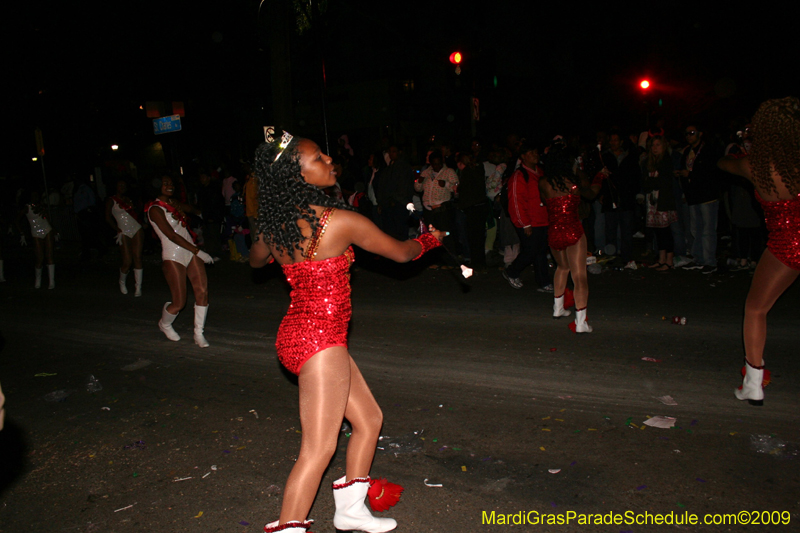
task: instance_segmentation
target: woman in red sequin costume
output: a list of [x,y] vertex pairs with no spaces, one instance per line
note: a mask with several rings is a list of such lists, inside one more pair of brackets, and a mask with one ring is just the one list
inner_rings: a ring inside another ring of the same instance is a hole
[[370,482],[369,473],[382,423],[382,412],[348,350],[347,329],[351,313],[350,300],[349,268],[353,260],[351,244],[399,262],[411,261],[439,244],[445,233],[434,230],[418,239],[399,241],[383,233],[369,220],[321,191],[337,181],[332,161],[313,141],[284,135],[278,142],[270,138],[256,152],[256,171],[259,183],[259,214],[256,220],[257,236],[251,249],[250,262],[253,267],[261,267],[274,260],[280,264],[292,289],[290,307],[280,327],[276,344],[279,359],[287,369],[298,375],[300,412],[302,435],[300,453],[286,484],[279,520],[266,525],[265,532],[305,533],[310,525],[307,516],[319,488],[322,476],[334,453],[343,418],[347,418],[352,427],[346,458],[346,475],[334,483],[335,516],[333,525],[338,529],[377,533],[394,529],[397,523],[393,519],[372,517],[364,502]]
[[800,275],[800,153],[797,148],[800,144],[800,100],[792,96],[783,99],[769,100],[761,105],[754,117],[752,126],[753,150],[747,157],[725,156],[717,165],[723,170],[744,177],[753,183],[757,198],[764,210],[769,239],[755,271],[746,301],[743,328],[745,355],[745,368],[742,386],[735,390],[736,398],[747,401],[754,405],[763,405],[764,359],[763,353],[766,340],[766,316],[778,298]]
[[574,158],[570,156],[567,149],[563,144],[557,143],[548,149],[545,160],[545,176],[539,180],[540,193],[546,204],[548,215],[548,241],[557,266],[554,278],[554,296],[553,319],[571,314],[565,308],[565,293],[569,275],[573,277],[576,318],[569,328],[578,333],[588,333],[593,330],[586,321],[586,311],[588,300],[588,282],[586,270],[587,242],[578,213],[580,198],[578,180],[573,171]]

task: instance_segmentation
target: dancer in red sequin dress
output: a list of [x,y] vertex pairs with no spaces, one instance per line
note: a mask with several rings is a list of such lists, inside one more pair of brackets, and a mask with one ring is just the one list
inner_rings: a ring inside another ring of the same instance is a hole
[[573,159],[563,145],[557,143],[548,150],[545,161],[545,176],[539,180],[540,195],[545,201],[548,213],[548,239],[552,254],[557,264],[557,268],[554,277],[554,296],[553,319],[571,314],[565,307],[565,293],[569,275],[573,277],[576,318],[569,328],[578,333],[588,333],[593,330],[586,321],[586,311],[588,300],[588,281],[586,271],[587,241],[578,214],[580,195],[576,184],[577,178],[573,172]]
[[256,171],[259,183],[259,214],[256,220],[258,232],[250,254],[250,265],[259,268],[274,260],[280,264],[292,289],[290,307],[280,326],[276,345],[280,362],[298,377],[302,437],[300,453],[287,482],[279,520],[266,525],[265,532],[305,533],[310,525],[307,516],[319,488],[322,476],[335,450],[343,418],[347,418],[353,428],[347,450],[346,475],[334,483],[335,516],[333,525],[338,529],[378,533],[394,529],[397,523],[393,519],[373,517],[364,504],[370,482],[369,473],[382,423],[382,412],[348,350],[347,329],[351,313],[349,271],[353,258],[351,244],[399,262],[407,262],[440,245],[444,233],[434,230],[418,239],[401,242],[383,233],[371,221],[321,192],[337,181],[331,159],[314,142],[285,135],[279,142],[270,139],[257,150]]
[[796,149],[800,141],[800,100],[793,97],[769,100],[761,105],[753,119],[752,135],[754,140],[751,154],[746,157],[726,156],[717,163],[722,170],[745,177],[755,185],[757,198],[763,207],[769,235],[768,244],[758,263],[746,301],[743,329],[745,353],[745,366],[742,386],[735,390],[736,398],[747,401],[754,405],[763,405],[763,387],[766,383],[763,352],[766,340],[766,316],[778,298],[800,275],[800,152]]

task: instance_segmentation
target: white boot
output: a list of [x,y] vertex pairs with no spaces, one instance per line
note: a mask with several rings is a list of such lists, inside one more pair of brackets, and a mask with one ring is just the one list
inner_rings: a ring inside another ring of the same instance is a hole
[[4,277],[4,265],[3,260],[0,260],[0,282],[4,282],[6,281]]
[[195,304],[194,308],[195,312],[194,319],[194,340],[197,345],[202,348],[206,348],[210,345],[203,335],[204,331],[204,327],[208,310],[208,306],[199,306]]
[[293,521],[288,522],[279,526],[279,520],[265,525],[264,530],[265,533],[306,533],[313,523],[313,520],[308,520],[303,522]]
[[570,316],[571,312],[564,308],[564,296],[563,294],[559,297],[554,298],[553,314],[553,318],[557,319],[564,316]]
[[764,393],[762,385],[764,374],[764,366],[756,367],[752,366],[749,362],[746,361],[746,371],[742,385],[734,391],[736,396],[739,400],[743,400],[747,399],[751,405],[758,406],[763,406]]
[[162,317],[158,324],[159,329],[164,333],[169,340],[174,341],[179,341],[180,337],[177,332],[173,329],[172,325],[178,314],[171,314],[167,311],[167,307],[172,302],[167,302],[162,310]]
[[134,297],[142,297],[142,287],[143,269],[134,269],[135,285],[135,292]]
[[47,265],[49,280],[49,284],[48,289],[54,289],[55,287],[55,280],[54,275],[55,265],[53,264],[49,264]]
[[127,295],[128,291],[126,285],[127,275],[128,277],[129,272],[124,273],[120,270],[119,277],[119,287],[120,291],[123,295]]
[[41,286],[42,269],[40,268],[36,268],[35,271],[35,283],[34,287],[38,290]]
[[396,520],[389,518],[379,518],[372,516],[365,502],[370,485],[370,478],[357,478],[345,483],[346,476],[339,479],[333,483],[335,505],[336,509],[333,521],[335,528],[344,531],[362,531],[370,533],[382,533],[394,530],[397,526]]
[[587,312],[585,307],[582,309],[576,310],[575,329],[575,333],[587,333],[592,332],[592,328],[586,321],[586,316]]

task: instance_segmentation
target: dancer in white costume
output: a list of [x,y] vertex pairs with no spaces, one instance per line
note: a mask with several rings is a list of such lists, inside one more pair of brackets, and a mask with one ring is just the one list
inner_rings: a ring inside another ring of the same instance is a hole
[[186,305],[186,277],[190,280],[195,297],[194,334],[194,342],[202,348],[208,347],[209,343],[204,336],[204,326],[208,309],[208,301],[207,278],[204,263],[213,263],[212,257],[195,245],[185,214],[187,212],[200,213],[196,208],[173,200],[174,187],[172,179],[165,175],[162,179],[161,194],[144,209],[161,241],[162,249],[163,271],[171,291],[172,301],[165,303],[158,326],[168,339],[174,341],[180,340],[178,333],[173,329],[172,324],[180,311]]
[[116,185],[116,194],[108,199],[106,203],[106,220],[116,233],[116,242],[119,244],[122,256],[122,263],[119,273],[119,287],[122,294],[128,294],[126,282],[132,264],[133,265],[135,284],[135,297],[140,297],[142,293],[142,278],[143,272],[142,261],[143,237],[144,233],[136,212],[130,199],[126,196],[127,190],[127,183],[123,180],[119,180]]
[[47,219],[45,208],[39,204],[40,197],[38,192],[32,191],[30,195],[30,201],[20,210],[17,222],[18,229],[20,233],[20,244],[25,247],[27,243],[22,226],[18,223],[23,217],[27,218],[35,247],[36,260],[35,269],[35,288],[41,288],[42,269],[45,259],[47,265],[49,280],[49,289],[55,289],[55,280],[54,275],[55,267],[53,259],[53,242],[55,233]]

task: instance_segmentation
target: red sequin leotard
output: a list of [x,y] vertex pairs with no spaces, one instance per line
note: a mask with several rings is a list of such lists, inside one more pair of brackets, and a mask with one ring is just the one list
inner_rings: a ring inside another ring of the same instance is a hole
[[318,261],[314,260],[319,240],[324,234],[333,210],[327,207],[320,219],[317,231],[310,242],[304,262],[283,265],[283,270],[292,289],[290,307],[278,330],[276,345],[278,356],[282,364],[291,372],[298,375],[304,363],[319,351],[335,346],[347,346],[347,333],[351,312],[349,269],[354,260],[353,248],[348,248],[342,255]]
[[554,250],[562,250],[578,242],[584,233],[578,214],[578,208],[580,204],[580,196],[574,193],[578,188],[573,185],[571,189],[572,193],[567,195],[550,198],[546,200],[546,204],[548,215],[548,243]]
[[785,265],[796,270],[800,270],[800,194],[791,200],[779,201],[764,201],[756,191],[756,197],[762,206],[764,211],[766,224],[769,234],[767,247],[774,256]]

